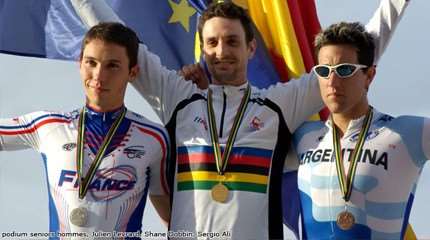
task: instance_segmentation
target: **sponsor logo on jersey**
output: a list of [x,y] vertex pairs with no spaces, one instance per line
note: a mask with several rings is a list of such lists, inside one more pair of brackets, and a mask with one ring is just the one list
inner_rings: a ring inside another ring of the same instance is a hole
[[135,117],[139,119],[143,119],[143,116],[140,115],[136,113],[132,112],[132,113]]
[[62,146],[62,147],[64,151],[71,151],[78,146],[77,145],[76,143],[67,143]]
[[129,159],[136,159],[134,158],[142,159],[145,154],[144,146],[132,146],[124,149],[123,152]]
[[[359,163],[366,163],[371,164],[377,166],[382,166],[386,171],[388,168],[388,152],[381,152],[377,150],[366,149],[362,149],[359,153],[358,160]],[[300,165],[312,163],[323,162],[334,162],[333,149],[317,149],[315,150],[310,150],[304,153],[300,154]],[[344,159],[349,159],[353,151],[352,147],[351,149],[342,149],[342,155]]]
[[[375,130],[369,130],[368,134],[367,132],[366,140],[369,140],[374,138],[380,134],[381,132],[381,130],[377,129]],[[357,132],[357,133],[351,136],[349,140],[351,142],[357,142],[359,137],[360,132]]]
[[206,131],[207,129],[208,131],[208,126],[206,120],[203,118],[199,116],[196,116],[193,121],[202,125]]
[[65,114],[71,116],[69,117],[73,119],[78,119],[80,114],[80,110],[75,110],[71,112],[70,111],[70,115],[69,114]]
[[385,115],[381,117],[378,121],[384,122],[388,122],[394,119],[394,117],[387,115]]
[[[111,200],[118,197],[122,195],[126,192],[133,189],[137,181],[137,177],[136,170],[134,167],[126,165],[123,165],[112,168],[99,169],[96,173],[89,187],[88,192],[95,200],[100,201],[106,201]],[[63,188],[78,189],[78,181],[77,172],[73,170],[66,170],[62,169],[61,173],[59,178],[58,187]]]
[[260,130],[263,126],[264,128],[264,123],[256,116],[254,116],[249,124],[249,126],[250,128],[256,130]]

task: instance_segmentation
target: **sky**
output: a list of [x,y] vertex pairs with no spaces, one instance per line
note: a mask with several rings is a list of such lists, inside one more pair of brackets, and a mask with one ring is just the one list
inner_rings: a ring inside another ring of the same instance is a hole
[[[378,65],[376,77],[369,90],[369,102],[378,110],[395,116],[406,115],[416,115],[430,117],[430,106],[427,93],[430,88],[430,68],[427,54],[430,53],[430,35],[429,31],[430,17],[426,10],[430,10],[430,1],[420,0],[412,0],[392,40]],[[84,104],[84,97],[78,72],[78,64],[74,62],[22,57],[0,54],[0,118],[12,117],[39,110],[71,110],[79,108]],[[40,154],[31,150],[11,152],[0,152],[0,232],[48,232],[48,204],[46,178]],[[323,27],[340,20],[368,22],[379,2],[374,0],[316,0],[319,18]],[[430,194],[424,189],[430,186],[430,168],[427,164],[423,171],[417,188],[415,200],[410,219],[412,225],[419,239],[430,238],[430,228],[426,217],[429,213],[427,204],[430,200]],[[130,86],[126,96],[126,104],[128,108],[139,113],[155,117],[152,111],[140,96]],[[144,230],[157,232],[165,230],[149,203],[143,219]]]

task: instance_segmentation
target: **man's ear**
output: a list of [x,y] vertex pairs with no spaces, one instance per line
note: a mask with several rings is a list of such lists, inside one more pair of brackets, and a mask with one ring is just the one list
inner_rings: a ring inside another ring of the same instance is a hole
[[139,73],[140,69],[138,64],[137,64],[130,69],[129,78],[128,82],[133,82],[135,80]]
[[251,40],[248,44],[248,49],[249,53],[248,55],[248,59],[251,59],[254,55],[256,51],[257,45],[256,39],[255,38]]
[[374,66],[369,67],[366,72],[367,79],[366,80],[365,87],[368,91],[370,85],[372,82],[376,74],[376,65],[372,65]]

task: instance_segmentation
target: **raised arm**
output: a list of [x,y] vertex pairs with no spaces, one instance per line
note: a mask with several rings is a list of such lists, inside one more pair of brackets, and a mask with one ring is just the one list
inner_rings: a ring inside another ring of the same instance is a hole
[[366,26],[366,30],[371,33],[375,36],[375,59],[374,63],[377,64],[380,58],[384,52],[390,41],[400,20],[403,15],[406,8],[411,0],[381,0],[380,4],[373,16],[367,24]]

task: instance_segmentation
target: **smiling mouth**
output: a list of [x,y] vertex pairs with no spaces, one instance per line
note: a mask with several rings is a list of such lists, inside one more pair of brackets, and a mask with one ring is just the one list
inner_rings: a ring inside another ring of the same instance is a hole
[[233,62],[231,61],[219,61],[221,62],[216,62],[214,65],[218,68],[222,70],[230,68],[233,64]]
[[331,93],[326,95],[328,96],[326,97],[333,98],[337,98],[344,97],[344,95],[343,94],[335,93]]
[[90,88],[94,91],[98,93],[103,92],[107,92],[108,90],[109,89],[98,87],[91,87],[90,85]]

